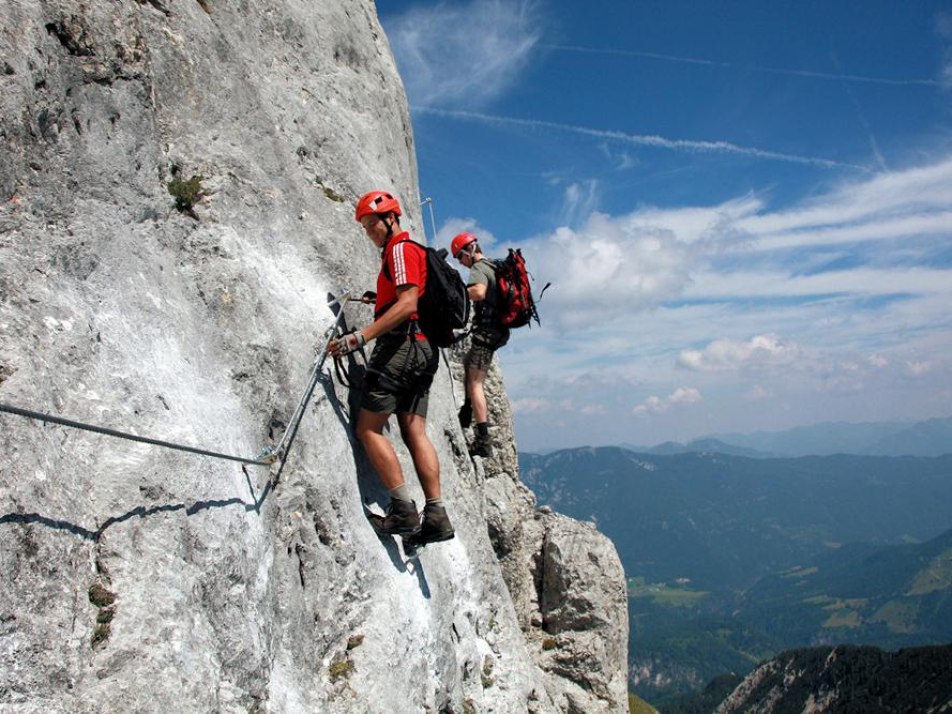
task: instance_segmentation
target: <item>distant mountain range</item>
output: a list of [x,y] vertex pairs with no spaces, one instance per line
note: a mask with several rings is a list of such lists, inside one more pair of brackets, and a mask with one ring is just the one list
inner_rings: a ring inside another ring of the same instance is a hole
[[760,458],[845,454],[876,456],[937,456],[952,453],[952,417],[915,422],[882,422],[860,423],[828,422],[776,432],[734,433],[717,434],[685,443],[667,442],[651,447],[620,444],[624,448],[643,453],[666,454],[701,452],[722,453]]
[[872,457],[847,455],[777,459],[755,459],[710,452],[669,455],[646,455],[615,447],[568,449],[544,456],[519,454],[521,478],[536,494],[539,502],[577,519],[594,521],[615,542],[627,573],[660,583],[688,577],[698,588],[743,590],[765,576],[798,566],[842,543],[892,544],[925,541],[952,527],[952,457]]
[[678,454],[645,454],[614,447],[569,449],[545,455],[520,454],[521,478],[536,492],[539,501],[575,518],[594,521],[614,541],[629,579],[631,684],[637,694],[661,709],[676,695],[698,690],[722,672],[742,675],[782,650],[803,646],[841,643],[870,644],[888,648],[952,642],[952,454],[938,457],[896,457],[840,455],[791,458],[752,458],[710,450]]

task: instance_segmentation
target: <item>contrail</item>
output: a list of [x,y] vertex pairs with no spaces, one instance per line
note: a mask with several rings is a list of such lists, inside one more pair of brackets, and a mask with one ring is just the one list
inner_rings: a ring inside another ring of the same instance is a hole
[[424,106],[413,106],[411,111],[432,115],[495,124],[550,129],[637,145],[696,153],[728,153],[764,159],[831,168],[847,168],[869,171],[866,167],[815,157],[794,155],[741,146],[723,141],[712,141],[676,140],[653,135],[639,135],[609,130],[604,130],[533,119],[525,119],[454,110],[447,110]]
[[560,51],[577,52],[581,53],[629,56],[670,61],[683,63],[722,67],[731,67],[728,63],[719,62],[710,60],[638,51],[595,48],[578,46],[541,43],[537,46]]
[[896,79],[789,69],[742,65],[696,58],[628,50],[595,48],[580,46],[549,44],[540,44],[539,46],[558,51],[638,57],[644,58],[724,68],[741,69],[765,73],[779,74],[829,80],[836,80],[902,86],[942,86],[940,81],[932,79]]
[[[884,173],[889,170],[884,156],[881,151],[877,140],[862,108],[852,88],[848,84],[843,86],[845,91],[856,110],[857,114],[869,140],[871,150],[880,168]],[[832,53],[832,59],[837,69],[841,68],[839,59],[836,53]]]

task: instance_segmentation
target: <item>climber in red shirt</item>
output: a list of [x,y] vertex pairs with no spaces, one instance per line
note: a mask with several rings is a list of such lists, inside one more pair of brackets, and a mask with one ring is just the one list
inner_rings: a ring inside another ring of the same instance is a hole
[[[439,352],[420,330],[417,320],[417,304],[426,289],[426,259],[424,251],[400,226],[401,205],[389,192],[371,191],[358,200],[355,216],[369,238],[382,252],[382,262],[377,281],[374,322],[355,332],[344,335],[330,343],[329,352],[334,357],[345,355],[376,339],[368,367],[355,433],[391,498],[384,517],[376,516],[378,533],[414,535],[418,543],[447,540],[455,536],[441,497],[440,466],[436,451],[426,432],[426,418],[430,385],[439,365]],[[382,431],[395,411],[402,438],[410,453],[426,500],[421,521],[393,446]]]

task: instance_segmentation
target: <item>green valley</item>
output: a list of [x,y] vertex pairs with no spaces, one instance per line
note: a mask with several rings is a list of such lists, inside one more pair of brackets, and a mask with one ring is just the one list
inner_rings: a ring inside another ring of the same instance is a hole
[[544,455],[520,455],[521,475],[540,501],[576,518],[591,520],[614,541],[627,574],[630,615],[629,673],[632,691],[659,709],[699,692],[715,678],[744,676],[760,662],[790,648],[847,643],[893,648],[952,643],[952,457],[876,457],[843,455],[776,459],[752,458],[718,453],[644,454],[618,448],[583,448]]

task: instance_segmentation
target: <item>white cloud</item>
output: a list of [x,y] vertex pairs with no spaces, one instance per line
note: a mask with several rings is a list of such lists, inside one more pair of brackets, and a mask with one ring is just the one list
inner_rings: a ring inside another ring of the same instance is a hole
[[511,401],[511,407],[514,414],[526,414],[543,412],[547,412],[552,409],[552,405],[549,400],[531,397]]
[[[771,210],[768,195],[747,194],[717,205],[670,208],[635,206],[619,216],[596,212],[578,222],[520,242],[538,284],[553,282],[541,305],[543,327],[517,331],[500,357],[513,398],[540,400],[521,404],[522,428],[545,439],[568,439],[573,443],[652,443],[679,435],[689,437],[721,430],[731,419],[743,429],[780,428],[819,419],[864,420],[948,415],[947,386],[952,378],[952,318],[947,307],[952,299],[952,160],[951,156],[932,164],[846,182],[802,204]],[[695,391],[669,391],[684,375],[690,369]],[[554,416],[546,415],[568,396],[577,407]],[[639,421],[634,437],[630,434],[632,413],[653,418]],[[705,408],[685,408],[703,393]]]
[[932,370],[933,366],[928,360],[918,360],[914,361],[909,361],[905,364],[909,374],[913,376],[918,377],[926,374]]
[[580,219],[586,218],[596,210],[598,203],[599,183],[596,179],[583,182],[575,182],[567,186],[564,191],[564,199],[562,213],[562,222],[566,225],[572,226]]
[[553,288],[547,295],[547,313],[560,324],[569,327],[604,325],[616,314],[640,310],[678,295],[690,281],[687,271],[687,248],[670,231],[644,226],[630,220],[616,220],[595,212],[579,229],[564,227],[549,236],[524,242],[522,248],[537,280],[554,282]]
[[624,171],[633,168],[639,164],[638,159],[632,156],[627,152],[622,152],[617,158],[617,164],[616,168],[621,171]]
[[772,399],[774,395],[773,391],[763,385],[757,384],[750,389],[745,396],[748,401],[762,401]]
[[[900,293],[935,294],[944,295],[949,293],[949,272],[942,268],[916,267],[873,268],[864,266],[853,269],[836,270],[809,275],[792,274],[780,268],[771,267],[763,270],[743,269],[732,272],[698,269],[693,273],[690,289],[685,290],[685,297],[696,299],[758,298],[797,297],[827,294],[849,294],[868,297]],[[796,270],[797,265],[790,263],[786,270]]]
[[666,411],[667,407],[662,399],[656,396],[650,396],[643,403],[635,407],[632,411],[634,415],[641,415],[649,413],[657,413]]
[[[856,300],[871,301],[880,297],[904,295],[912,308],[902,317],[912,326],[944,323],[940,303],[950,295],[949,269],[943,264],[931,265],[929,256],[949,245],[952,216],[952,161],[948,160],[847,184],[798,207],[771,213],[762,199],[750,194],[715,206],[668,209],[641,207],[618,217],[596,212],[578,226],[565,226],[521,244],[537,279],[555,283],[545,299],[549,323],[575,334],[601,334],[610,326],[614,337],[636,327],[645,312],[676,301],[746,301],[738,310],[809,316],[816,328],[818,318],[843,324],[864,319],[851,314]],[[768,308],[765,301],[788,300],[788,307]],[[834,263],[844,266],[837,270],[825,269]],[[627,338],[634,347],[637,332]],[[898,313],[903,305],[888,308]]]
[[722,244],[727,243],[729,247],[736,245],[737,241],[727,239],[742,238],[742,242],[749,241],[752,237],[745,228],[737,228],[738,223],[743,227],[745,219],[756,216],[765,209],[764,201],[750,194],[710,207],[682,207],[674,209],[664,209],[648,206],[638,209],[627,218],[640,227],[672,231],[682,242],[707,244],[719,251],[724,249]]
[[514,84],[528,63],[541,36],[542,19],[537,4],[530,0],[473,0],[467,3],[443,3],[433,6],[412,6],[403,14],[382,17],[411,104],[437,106],[464,100],[470,106],[482,104],[502,94]]
[[612,389],[622,386],[636,386],[643,383],[643,379],[630,368],[624,365],[618,365],[610,367],[602,367],[596,371],[589,371],[572,374],[558,380],[558,384],[566,385],[578,390],[586,390],[602,388]]
[[639,164],[639,160],[627,151],[623,150],[619,152],[615,152],[611,144],[603,143],[598,147],[616,170],[621,171],[626,171],[633,168]]
[[702,372],[731,371],[750,366],[765,365],[786,365],[796,362],[801,356],[802,352],[798,345],[784,341],[776,335],[768,334],[753,337],[746,342],[740,342],[727,338],[713,341],[702,350],[689,349],[682,351],[678,358],[678,364],[688,369]]
[[673,405],[678,404],[689,404],[698,402],[702,400],[701,393],[695,388],[678,387],[668,398],[668,402]]
[[475,218],[451,218],[440,226],[437,235],[435,248],[449,247],[453,238],[461,232],[469,232],[476,236],[482,250],[488,254],[497,241],[493,233],[479,225]]
[[[952,160],[948,158],[935,163],[902,171],[885,172],[863,181],[850,181],[829,193],[792,209],[750,216],[739,222],[738,229],[763,240],[767,246],[825,244],[831,239],[840,242],[899,236],[924,232],[932,233],[949,224],[948,215],[952,207]],[[880,225],[885,222],[891,224],[887,231]],[[935,218],[945,216],[938,224]]]
[[[934,213],[925,212],[908,216],[883,216],[869,211],[861,220],[851,224],[845,221],[836,226],[822,227],[805,226],[794,231],[786,231],[773,234],[763,234],[761,246],[765,248],[774,249],[786,247],[804,247],[814,245],[828,246],[835,244],[852,243],[924,236],[944,236],[952,222],[952,210]],[[737,226],[742,230],[750,227],[742,225]]]
[[679,405],[696,403],[702,401],[702,396],[699,390],[695,388],[680,387],[666,397],[662,398],[655,396],[650,396],[632,410],[633,415],[658,414],[665,413],[675,406]]

